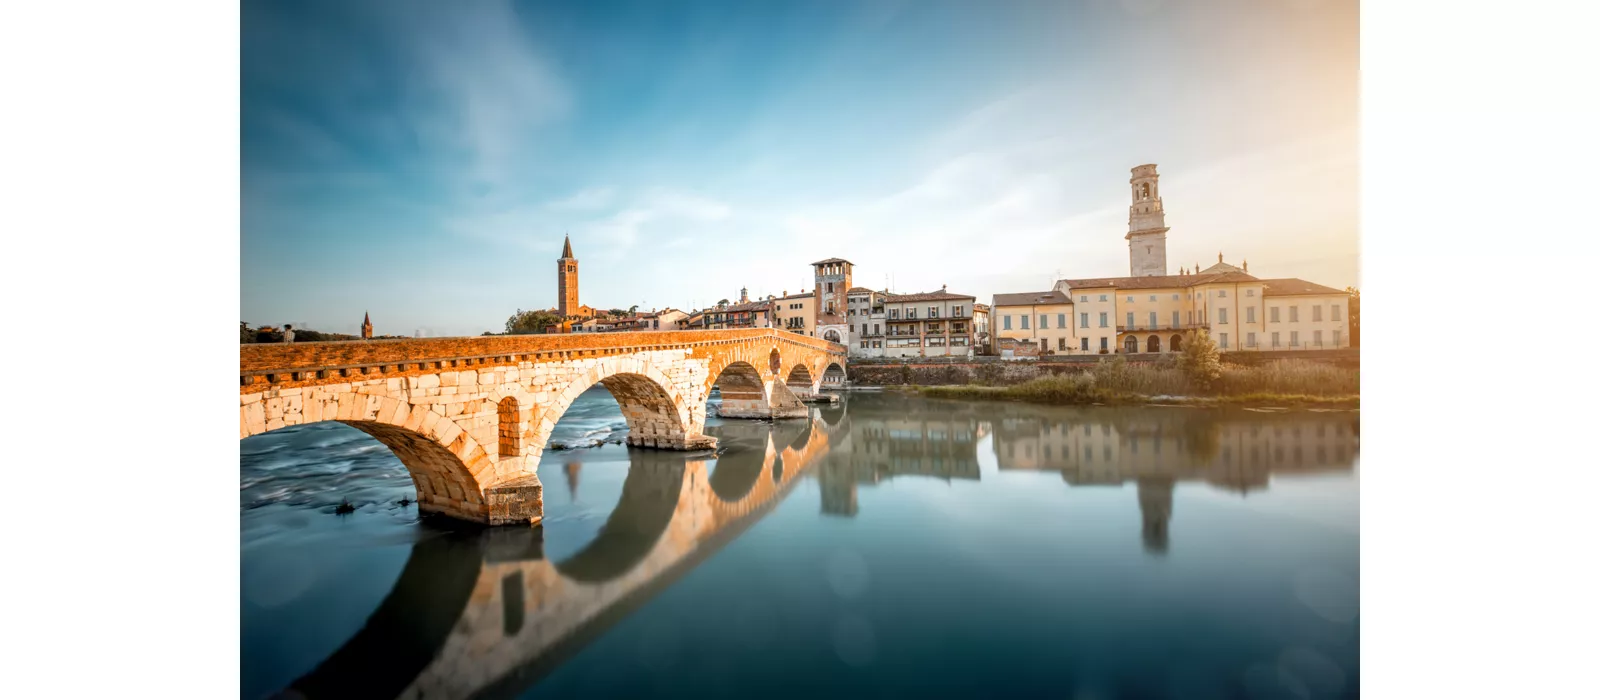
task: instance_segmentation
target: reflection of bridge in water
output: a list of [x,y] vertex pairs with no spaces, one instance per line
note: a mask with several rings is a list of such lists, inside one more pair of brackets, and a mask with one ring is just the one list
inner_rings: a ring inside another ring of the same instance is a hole
[[831,449],[829,431],[812,419],[771,424],[727,423],[713,428],[726,451],[713,461],[666,452],[631,449],[629,470],[620,500],[594,542],[562,563],[543,558],[542,529],[499,529],[439,535],[417,543],[395,587],[352,640],[285,691],[285,697],[426,697],[507,696],[522,691],[615,623],[716,552],[771,510]]
[[1166,551],[1174,488],[1179,481],[1197,481],[1243,495],[1266,489],[1273,475],[1297,475],[1349,471],[1359,452],[1359,413],[1349,412],[1294,412],[1218,411],[1180,408],[1050,408],[1007,404],[994,424],[994,452],[1000,470],[1057,471],[1070,486],[1120,486],[1130,481],[1136,484],[1147,551]]

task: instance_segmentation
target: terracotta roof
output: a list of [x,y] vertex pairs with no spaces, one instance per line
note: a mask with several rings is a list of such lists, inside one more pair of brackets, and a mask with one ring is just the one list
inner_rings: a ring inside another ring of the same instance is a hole
[[928,301],[975,299],[974,296],[939,291],[933,292],[906,294],[888,294],[885,299],[886,303]]
[[1263,296],[1323,295],[1336,294],[1340,295],[1349,294],[1346,291],[1332,288],[1295,278],[1261,280],[1263,287]]
[[812,263],[812,265],[817,265],[839,263],[845,263],[853,265],[850,261],[839,258],[830,258]]
[[731,304],[723,308],[718,308],[714,307],[705,311],[709,313],[723,313],[753,311],[762,310],[770,306],[770,302],[763,300],[737,304]]
[[1073,304],[1071,297],[1058,290],[1049,290],[1051,291],[1007,294],[994,294],[994,306],[1015,306],[1053,304]]
[[799,299],[804,298],[814,298],[814,293],[796,293],[798,294],[776,297],[775,300]]
[[852,294],[857,293],[874,293],[877,291],[872,289],[863,287],[852,287],[846,292]]
[[1147,289],[1187,287],[1216,282],[1243,282],[1258,281],[1254,277],[1244,273],[1231,271],[1217,274],[1205,274],[1096,278],[1062,280],[1071,288],[1094,288]]

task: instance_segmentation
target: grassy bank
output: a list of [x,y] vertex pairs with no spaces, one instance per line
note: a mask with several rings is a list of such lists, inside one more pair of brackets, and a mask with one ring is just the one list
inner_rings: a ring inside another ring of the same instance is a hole
[[1256,367],[1222,366],[1219,377],[1203,386],[1189,377],[1176,363],[1137,365],[1115,360],[1100,363],[1080,372],[1038,378],[1010,386],[988,386],[980,385],[916,387],[919,392],[932,397],[983,400],[1005,400],[1064,405],[1150,403],[1194,405],[1299,406],[1305,405],[1359,407],[1359,370],[1300,360],[1283,360]]

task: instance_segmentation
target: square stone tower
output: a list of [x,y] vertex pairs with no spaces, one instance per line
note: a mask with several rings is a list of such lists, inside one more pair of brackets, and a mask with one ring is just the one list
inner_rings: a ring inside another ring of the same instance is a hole
[[558,314],[564,318],[579,312],[578,281],[578,260],[573,256],[569,237],[565,237],[562,255],[558,260]]
[[848,291],[852,285],[852,272],[853,264],[846,260],[838,258],[831,258],[813,263],[815,284],[816,314],[819,318],[825,315],[831,314],[843,316],[846,312]]
[[1159,177],[1154,163],[1133,167],[1130,181],[1132,192],[1129,219],[1129,231],[1125,237],[1130,246],[1130,276],[1163,276],[1167,274],[1166,253],[1166,233],[1169,229],[1164,224],[1164,211],[1159,191]]

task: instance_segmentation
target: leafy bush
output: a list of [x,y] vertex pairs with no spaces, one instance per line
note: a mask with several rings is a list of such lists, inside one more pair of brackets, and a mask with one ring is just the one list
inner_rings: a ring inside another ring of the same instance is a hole
[[1184,345],[1178,365],[1190,383],[1203,390],[1211,388],[1212,384],[1221,376],[1222,368],[1218,348],[1204,329],[1200,329],[1189,337]]

